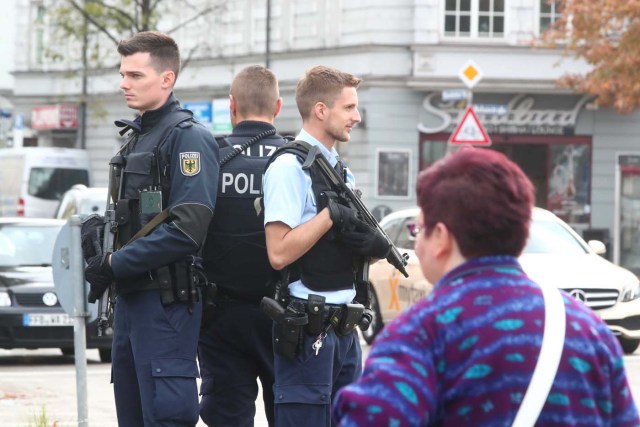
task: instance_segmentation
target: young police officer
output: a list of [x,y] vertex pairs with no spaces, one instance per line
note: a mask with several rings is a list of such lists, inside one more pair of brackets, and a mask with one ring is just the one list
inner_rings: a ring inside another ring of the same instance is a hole
[[[196,351],[201,318],[201,305],[198,295],[194,258],[201,246],[215,206],[218,174],[218,149],[212,134],[182,110],[172,91],[180,68],[179,49],[172,38],[156,32],[141,32],[119,44],[121,84],[127,105],[139,113],[135,120],[115,122],[130,127],[133,135],[111,163],[123,165],[116,205],[117,251],[89,258],[84,277],[91,283],[90,302],[94,302],[114,280],[116,296],[112,358],[112,374],[119,427],[162,426],[194,426],[198,420],[198,407]],[[145,236],[127,244],[130,238],[165,208],[168,218]]]
[[276,76],[268,69],[258,65],[247,67],[238,73],[232,83],[230,93],[230,109],[233,133],[225,139],[229,146],[220,149],[221,167],[216,213],[210,225],[203,253],[205,272],[208,280],[216,284],[217,291],[211,313],[205,312],[205,321],[201,332],[198,353],[202,376],[200,414],[206,425],[221,427],[238,427],[253,426],[258,388],[256,377],[261,381],[266,416],[269,425],[273,425],[273,353],[271,320],[258,308],[262,297],[273,295],[274,271],[269,264],[265,244],[263,214],[258,202],[262,192],[262,178],[269,156],[286,141],[276,133],[272,124],[282,105]]
[[[286,153],[276,157],[267,170],[264,183],[266,240],[269,259],[275,269],[288,269],[292,275],[301,277],[288,285],[289,296],[285,320],[274,322],[275,379],[275,414],[277,426],[309,426],[327,427],[331,425],[330,412],[331,399],[339,388],[355,380],[361,373],[361,351],[354,325],[359,319],[343,324],[344,318],[352,314],[345,304],[351,303],[355,296],[355,256],[384,257],[389,251],[389,244],[380,234],[370,229],[364,235],[353,228],[359,221],[354,210],[337,202],[330,194],[330,189],[319,180],[315,168],[303,169],[300,158],[296,154]],[[297,86],[296,102],[304,124],[297,139],[318,147],[333,167],[339,164],[335,147],[336,141],[348,141],[353,128],[361,119],[358,109],[357,88],[362,80],[350,74],[329,67],[317,66],[308,70]],[[296,329],[301,314],[309,320],[298,335]],[[354,184],[354,176],[346,168],[344,175],[348,183]],[[341,319],[331,319],[338,314]]]

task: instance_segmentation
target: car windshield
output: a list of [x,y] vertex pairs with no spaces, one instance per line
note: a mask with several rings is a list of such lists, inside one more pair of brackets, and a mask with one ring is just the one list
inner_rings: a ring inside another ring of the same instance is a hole
[[0,267],[35,266],[50,266],[52,262],[52,257],[53,249],[60,227],[56,225],[9,224],[0,224]]
[[556,221],[542,220],[532,220],[529,238],[525,247],[523,253],[528,254],[555,254],[568,255],[573,254],[578,255],[588,253],[587,249],[560,223]]

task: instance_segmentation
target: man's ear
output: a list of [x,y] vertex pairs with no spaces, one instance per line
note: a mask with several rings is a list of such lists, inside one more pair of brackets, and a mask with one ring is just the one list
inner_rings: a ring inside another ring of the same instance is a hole
[[237,103],[234,97],[230,93],[229,98],[230,113],[231,117],[234,117],[237,113]]
[[281,110],[283,102],[283,99],[279,97],[276,103],[274,114],[274,118],[278,116]]
[[176,76],[174,72],[170,70],[168,70],[162,73],[162,88],[164,89],[168,89],[172,88],[175,84],[176,78]]
[[317,102],[314,106],[313,113],[314,113],[316,118],[321,121],[324,121],[326,114],[327,108],[325,104],[321,102]]

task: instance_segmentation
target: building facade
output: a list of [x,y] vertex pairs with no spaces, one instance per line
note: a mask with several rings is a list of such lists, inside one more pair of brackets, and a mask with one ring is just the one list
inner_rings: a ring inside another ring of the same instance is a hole
[[[365,202],[377,216],[415,204],[414,186],[417,173],[453,148],[447,142],[471,100],[492,142],[491,148],[504,152],[522,166],[536,186],[536,203],[557,213],[585,235],[598,237],[609,245],[611,259],[640,272],[640,240],[634,235],[640,222],[640,155],[638,114],[621,115],[612,110],[593,107],[588,97],[556,87],[555,80],[566,72],[587,72],[587,65],[562,55],[559,50],[533,48],[530,42],[557,18],[556,10],[544,0],[297,0],[193,0],[190,8],[178,7],[179,0],[164,0],[167,10],[158,27],[165,32],[209,7],[218,7],[214,13],[206,13],[172,34],[190,57],[174,92],[218,133],[225,133],[228,89],[234,74],[246,65],[266,62],[279,78],[285,107],[275,123],[281,133],[295,135],[301,125],[294,98],[295,84],[306,68],[320,63],[346,70],[365,79],[358,95],[363,121],[352,133],[352,141],[338,147],[356,174]],[[100,45],[112,65],[88,70],[85,139],[80,140],[82,80],[80,62],[52,62],[44,56],[51,31],[47,26],[47,0],[19,0],[14,99],[15,114],[22,117],[29,132],[28,144],[85,146],[91,153],[96,185],[106,185],[108,158],[122,142],[112,122],[117,118],[131,117],[118,88],[117,56],[113,42],[103,39]],[[471,63],[475,68],[477,83],[468,92],[460,73]],[[68,53],[78,51],[71,41],[68,46],[57,46]]]

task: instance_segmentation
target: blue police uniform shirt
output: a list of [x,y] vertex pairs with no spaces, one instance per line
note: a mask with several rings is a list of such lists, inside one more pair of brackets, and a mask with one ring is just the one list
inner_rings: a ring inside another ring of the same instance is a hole
[[[265,225],[271,222],[283,222],[292,229],[312,219],[317,213],[317,207],[315,197],[312,190],[312,181],[310,175],[302,169],[300,161],[294,154],[288,153],[280,156],[270,165],[265,174],[263,187],[265,212]],[[343,290],[326,292],[313,291],[305,286],[299,279],[288,286],[291,296],[304,299],[308,299],[309,294],[323,295],[326,299],[326,303],[333,304],[350,303],[355,296],[355,288]],[[328,160],[333,167],[337,164],[338,153],[334,148],[330,151],[320,142],[302,128],[296,139],[305,141],[313,146],[319,146],[322,153]],[[355,178],[350,170],[346,167],[346,183],[355,186]]]

